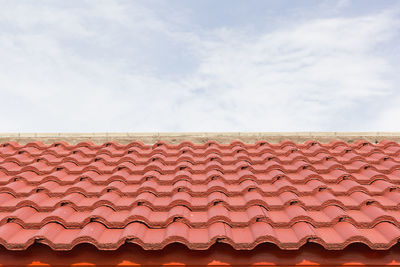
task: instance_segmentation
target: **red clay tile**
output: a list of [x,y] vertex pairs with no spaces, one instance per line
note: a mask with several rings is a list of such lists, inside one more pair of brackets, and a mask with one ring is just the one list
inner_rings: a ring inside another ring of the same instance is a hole
[[230,144],[221,144],[211,141],[204,144],[194,144],[188,141],[175,146],[164,142],[146,146],[138,141],[124,146],[113,142],[102,145],[87,143],[72,145],[62,142],[51,145],[35,142],[22,145],[12,142],[0,145],[0,243],[8,249],[24,249],[34,242],[44,243],[57,250],[70,249],[80,243],[92,243],[100,249],[116,249],[125,242],[138,244],[146,249],[160,249],[173,242],[180,242],[193,249],[206,249],[216,242],[228,243],[236,249],[251,249],[260,243],[271,242],[284,249],[296,249],[308,242],[317,242],[329,249],[341,249],[353,242],[362,242],[375,249],[388,249],[400,238],[400,190],[400,144],[388,141],[372,144],[361,140],[351,144],[335,141],[326,144],[310,141],[300,145],[289,141],[271,145],[263,140],[251,145],[235,141]]

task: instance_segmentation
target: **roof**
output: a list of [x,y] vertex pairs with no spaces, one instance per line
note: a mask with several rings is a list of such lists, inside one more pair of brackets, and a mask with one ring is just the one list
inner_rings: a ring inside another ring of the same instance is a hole
[[388,249],[396,243],[400,236],[399,186],[400,180],[400,146],[397,142],[382,140],[377,143],[360,140],[351,143],[335,140],[326,143],[310,140],[303,143],[284,141],[274,144],[262,139],[249,144],[238,140],[223,144],[216,141],[196,144],[189,141],[173,144],[161,141],[153,144],[145,144],[139,141],[122,144],[112,141],[101,144],[86,142],[71,144],[61,141],[51,144],[31,140],[25,144],[6,142],[0,146],[0,242],[7,250],[24,250],[34,243],[43,243],[55,250],[69,250],[78,244],[91,243],[101,250],[113,250],[125,243],[135,243],[147,250],[157,250],[176,242],[183,243],[190,249],[205,250],[215,243],[228,243],[235,249],[250,250],[262,243],[272,243],[283,249],[298,249],[306,243],[318,243],[327,249],[342,249],[352,243],[361,242],[374,249]]

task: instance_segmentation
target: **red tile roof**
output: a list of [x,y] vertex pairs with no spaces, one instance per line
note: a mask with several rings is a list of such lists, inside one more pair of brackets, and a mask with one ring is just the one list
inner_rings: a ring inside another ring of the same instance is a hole
[[23,250],[35,242],[44,243],[56,250],[68,250],[81,243],[90,243],[103,250],[115,249],[125,243],[137,243],[145,249],[160,249],[171,243],[181,242],[191,249],[206,249],[216,242],[228,243],[236,249],[252,249],[260,243],[273,243],[283,249],[297,249],[307,242],[316,242],[328,249],[342,249],[351,243],[362,242],[374,249],[389,249],[400,237],[400,190],[400,144],[386,140],[375,144],[360,140],[350,144],[340,141],[333,141],[325,145],[312,140],[300,145],[290,141],[273,144],[264,141],[248,144],[237,141],[226,145],[211,141],[204,144],[185,142],[176,145],[160,142],[150,146],[137,141],[126,145],[111,142],[100,145],[86,142],[75,145],[59,142],[49,146],[36,141],[23,145],[13,142],[4,143],[0,148],[0,243],[8,250]]

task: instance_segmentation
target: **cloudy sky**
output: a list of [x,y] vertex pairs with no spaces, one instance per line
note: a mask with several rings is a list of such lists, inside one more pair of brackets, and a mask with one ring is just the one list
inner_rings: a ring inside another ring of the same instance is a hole
[[321,0],[284,1],[266,0],[136,0],[105,1],[61,0],[0,0],[0,132],[70,132],[217,131],[400,131],[400,1],[342,0],[325,1]]

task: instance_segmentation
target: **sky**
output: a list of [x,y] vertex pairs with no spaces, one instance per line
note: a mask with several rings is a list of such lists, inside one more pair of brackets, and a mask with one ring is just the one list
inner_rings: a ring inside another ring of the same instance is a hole
[[67,0],[0,0],[0,132],[172,132],[261,131],[266,132],[289,131],[400,131],[400,0],[281,0],[142,0]]

